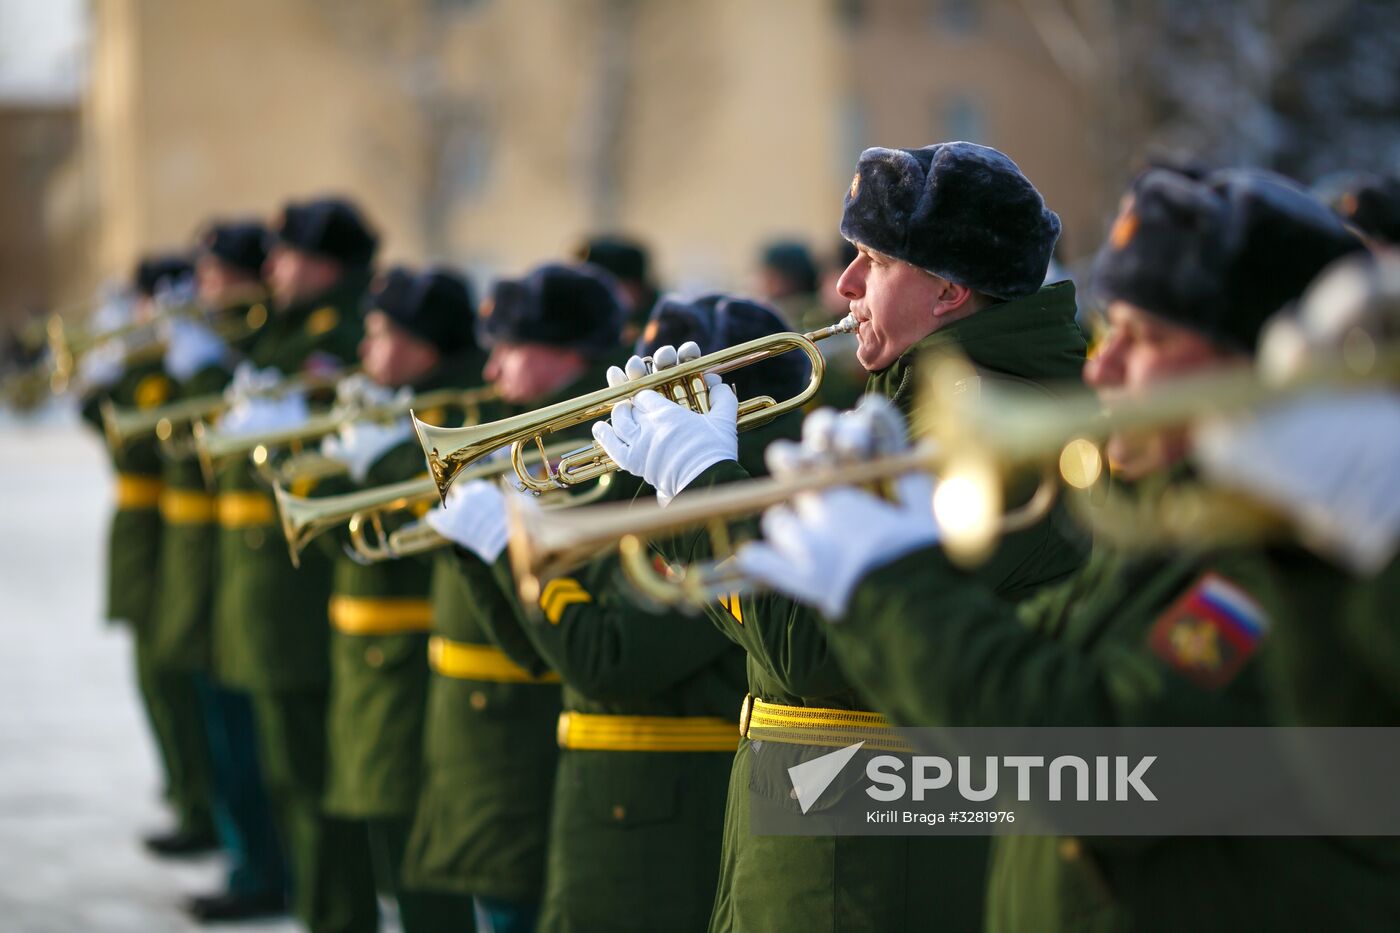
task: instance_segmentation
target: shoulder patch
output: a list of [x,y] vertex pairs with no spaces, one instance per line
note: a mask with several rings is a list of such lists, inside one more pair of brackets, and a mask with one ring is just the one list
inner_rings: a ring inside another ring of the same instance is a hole
[[151,374],[141,379],[137,384],[134,390],[134,401],[137,407],[143,409],[152,408],[163,404],[169,399],[171,391],[171,382],[164,374]]
[[256,331],[263,327],[267,322],[269,316],[266,305],[262,303],[254,303],[247,311],[245,317],[245,325],[251,331]]
[[1148,643],[1152,650],[1170,666],[1207,689],[1219,689],[1230,682],[1254,653],[1269,624],[1265,611],[1242,587],[1213,572],[1206,572],[1156,620],[1148,634]]
[[306,333],[312,336],[319,336],[330,331],[336,327],[340,320],[340,314],[335,307],[328,305],[316,310],[310,314],[304,327]]
[[568,606],[577,603],[592,603],[592,596],[585,591],[577,579],[568,577],[559,577],[548,582],[541,593],[539,604],[550,624],[557,625]]

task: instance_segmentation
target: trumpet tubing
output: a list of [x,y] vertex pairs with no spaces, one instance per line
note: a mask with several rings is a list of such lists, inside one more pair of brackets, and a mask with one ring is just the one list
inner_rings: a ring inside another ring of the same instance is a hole
[[332,410],[313,417],[294,427],[255,434],[221,432],[206,422],[196,422],[193,428],[197,450],[206,478],[213,476],[219,464],[237,456],[249,455],[266,460],[274,450],[316,441],[337,430],[343,425],[358,420],[381,421],[400,416],[410,411],[412,406],[433,407],[458,405],[470,411],[496,396],[495,390],[490,388],[462,389],[447,388],[426,392],[406,401],[393,401],[379,405]]
[[[179,400],[150,409],[114,406],[108,399],[102,406],[103,427],[110,447],[115,450],[135,439],[153,434],[164,443],[170,441],[178,431],[191,427],[195,422],[208,420],[221,414],[229,404],[222,392]],[[320,375],[295,376],[255,394],[259,397],[272,397],[293,392],[315,392],[334,387],[338,381],[357,371],[358,366]]]
[[[513,459],[520,460],[527,442],[541,448],[548,436],[609,415],[614,405],[650,388],[691,407],[701,407],[708,395],[702,378],[707,374],[721,374],[788,352],[804,352],[813,367],[808,385],[795,396],[778,402],[766,396],[745,400],[740,406],[739,429],[746,430],[802,407],[819,390],[826,363],[815,343],[833,335],[854,332],[855,321],[849,316],[836,324],[807,334],[791,333],[774,334],[728,348],[624,384],[601,389],[501,421],[464,428],[444,428],[412,418],[432,474],[443,497],[462,470],[497,448],[511,446]],[[536,492],[586,482],[618,468],[597,444],[588,444],[564,458],[557,469],[549,468],[543,478],[520,473],[521,482]]]
[[[334,496],[305,497],[292,494],[280,484],[273,485],[283,533],[287,541],[293,564],[299,565],[300,554],[311,540],[329,529],[349,524],[354,553],[365,562],[391,559],[410,553],[418,553],[443,544],[427,540],[431,529],[425,525],[413,532],[408,530],[413,524],[387,533],[382,524],[383,515],[429,505],[439,497],[432,477],[425,476]],[[491,479],[508,473],[514,468],[508,460],[493,460],[476,466],[466,473],[466,479]],[[592,502],[606,490],[606,482],[572,497],[576,504]],[[557,444],[545,450],[545,457],[557,457],[573,445]],[[373,529],[376,540],[370,541],[367,529]]]
[[[975,373],[965,360],[945,359],[932,363],[914,430],[923,438],[907,451],[784,477],[756,479],[684,495],[663,508],[654,504],[609,504],[567,515],[544,515],[512,502],[510,558],[523,601],[534,601],[543,582],[617,546],[627,575],[643,594],[662,604],[699,604],[745,585],[735,571],[711,563],[663,576],[656,574],[645,541],[708,529],[713,540],[728,542],[728,524],[803,494],[839,486],[883,485],[909,472],[926,471],[940,474],[932,505],[949,557],[969,565],[984,559],[1001,535],[1025,528],[1046,516],[1062,484],[1078,491],[1093,488],[1104,472],[1100,440],[1115,432],[1156,430],[1278,402],[1302,392],[1400,380],[1400,346],[1388,346],[1368,355],[1364,366],[1340,358],[1319,361],[1277,377],[1244,366],[1203,373],[1155,385],[1150,396],[1116,399],[1108,406],[1081,386],[1050,394],[984,385],[979,393],[965,391]],[[1279,528],[1276,518],[1264,509],[1230,509],[1227,534],[1232,541]],[[1038,471],[1041,480],[1027,503],[1004,511],[1002,484],[1012,473],[1029,468]],[[1119,509],[1100,521],[1111,521],[1117,538],[1172,529]],[[1196,496],[1196,514],[1220,514],[1218,499]]]

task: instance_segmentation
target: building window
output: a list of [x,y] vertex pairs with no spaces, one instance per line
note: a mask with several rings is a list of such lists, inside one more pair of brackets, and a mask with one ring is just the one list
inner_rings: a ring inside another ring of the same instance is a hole
[[945,139],[987,144],[986,135],[986,123],[984,110],[975,98],[964,95],[956,95],[939,109],[935,122],[938,135]]
[[929,0],[928,20],[931,28],[935,31],[957,35],[967,35],[977,31],[981,22],[981,0]]
[[491,126],[484,107],[466,106],[439,123],[438,176],[444,195],[457,202],[468,201],[476,197],[485,189],[490,173],[493,154]]
[[837,129],[839,136],[836,149],[839,160],[839,168],[844,171],[855,165],[860,155],[868,145],[868,131],[865,106],[857,94],[851,93],[846,96],[840,106]]
[[433,0],[434,7],[439,14],[451,14],[468,11],[483,4],[485,0]]
[[836,17],[840,25],[848,31],[855,31],[863,27],[867,14],[867,7],[866,0],[833,0],[833,5]]

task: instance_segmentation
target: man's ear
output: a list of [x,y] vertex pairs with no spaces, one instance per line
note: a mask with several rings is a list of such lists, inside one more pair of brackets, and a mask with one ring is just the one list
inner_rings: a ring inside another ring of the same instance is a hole
[[975,292],[966,286],[941,278],[942,286],[938,293],[933,310],[936,318],[957,312],[968,312],[975,309]]

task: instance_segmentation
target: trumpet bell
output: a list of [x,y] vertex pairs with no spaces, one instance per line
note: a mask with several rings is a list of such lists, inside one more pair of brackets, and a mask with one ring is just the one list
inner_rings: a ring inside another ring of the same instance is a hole
[[[532,441],[539,447],[549,435],[610,415],[614,405],[646,390],[655,390],[678,402],[699,408],[707,397],[702,378],[708,374],[721,374],[789,352],[803,352],[812,366],[808,385],[796,395],[778,402],[765,396],[746,400],[740,405],[739,430],[748,430],[805,405],[818,392],[825,370],[825,361],[815,342],[834,335],[854,332],[856,325],[852,315],[832,326],[805,334],[789,333],[774,334],[721,350],[638,379],[598,390],[506,419],[466,428],[441,428],[412,417],[431,473],[444,500],[449,487],[463,469],[490,452],[503,447],[512,447],[512,457],[519,459],[524,445]],[[548,467],[543,478],[520,473],[520,483],[537,492],[586,482],[618,467],[596,444],[588,444],[564,459],[558,468]]]

